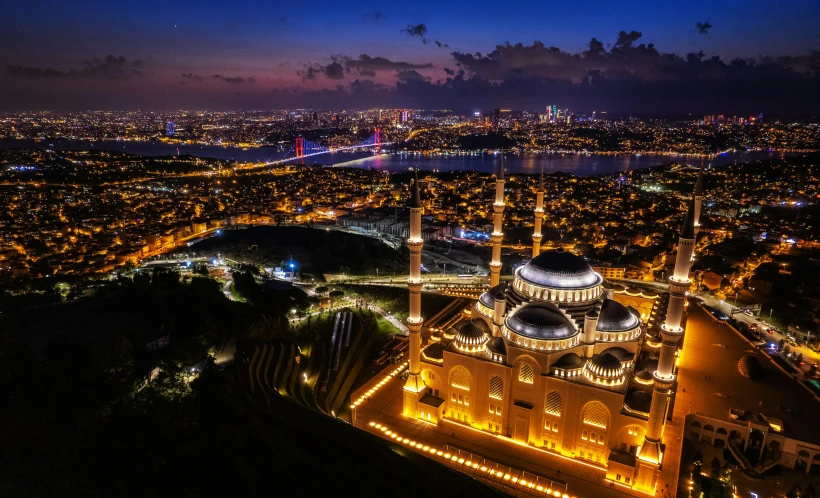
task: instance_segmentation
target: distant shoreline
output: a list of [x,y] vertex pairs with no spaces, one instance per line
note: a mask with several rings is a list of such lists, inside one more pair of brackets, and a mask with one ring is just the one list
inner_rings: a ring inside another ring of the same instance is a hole
[[[697,154],[679,154],[664,152],[588,152],[578,151],[505,153],[505,165],[508,172],[532,174],[542,171],[546,173],[562,172],[582,176],[619,173],[675,162],[694,165],[705,165],[711,162],[714,166],[803,155],[809,151],[782,151],[755,150],[739,152],[727,152],[712,159],[708,156]],[[189,155],[205,159],[234,161],[247,164],[278,161],[289,156],[293,152],[275,147],[259,146],[241,148],[230,146],[173,144],[156,141],[108,141],[8,139],[0,139],[0,149],[27,148],[73,151],[94,150],[126,153],[147,157]],[[411,166],[426,171],[470,170],[489,173],[496,170],[501,155],[482,151],[453,151],[432,153],[410,152],[376,155],[366,152],[339,152],[313,157],[302,162],[292,161],[284,164],[354,167],[390,171],[407,171]]]

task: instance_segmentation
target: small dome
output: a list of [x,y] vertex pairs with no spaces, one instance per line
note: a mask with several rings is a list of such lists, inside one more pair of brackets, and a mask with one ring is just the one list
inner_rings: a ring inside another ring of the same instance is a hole
[[604,332],[621,332],[631,330],[639,326],[640,322],[636,313],[632,313],[630,309],[612,299],[606,299],[602,304],[596,330]]
[[762,368],[757,358],[750,356],[743,356],[738,362],[738,370],[743,376],[752,380],[759,378],[762,372]]
[[582,289],[592,287],[599,284],[603,281],[599,274],[595,273],[583,257],[559,250],[545,251],[534,258],[518,271],[517,276],[531,284],[546,287],[564,289]]
[[624,369],[620,360],[615,356],[607,352],[601,352],[593,357],[586,365],[587,372],[591,374],[591,378],[598,378],[610,380],[618,380],[623,377]]
[[607,353],[612,355],[616,357],[619,361],[624,362],[628,362],[634,359],[634,354],[621,347],[613,347],[605,349],[601,353]]
[[489,329],[483,320],[474,321],[468,322],[460,327],[455,338],[456,345],[461,349],[470,349],[482,346],[490,339],[488,333]]
[[648,414],[651,406],[652,394],[639,390],[629,391],[625,398],[624,404],[634,412],[640,412]]
[[512,315],[507,318],[506,325],[509,329],[518,334],[529,338],[549,340],[564,339],[575,336],[578,332],[565,315],[560,312],[554,305],[543,302],[537,302],[523,306]]

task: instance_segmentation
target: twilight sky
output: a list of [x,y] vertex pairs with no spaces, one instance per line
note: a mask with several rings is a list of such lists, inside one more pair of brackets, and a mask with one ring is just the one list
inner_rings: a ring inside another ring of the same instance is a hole
[[604,110],[614,113],[667,114],[672,113],[787,114],[820,112],[820,1],[709,0],[604,2],[530,1],[392,2],[329,1],[297,2],[236,0],[232,1],[34,0],[3,0],[0,4],[0,110],[175,109],[365,108],[374,106],[486,110],[497,106],[541,111],[549,103],[586,113]]

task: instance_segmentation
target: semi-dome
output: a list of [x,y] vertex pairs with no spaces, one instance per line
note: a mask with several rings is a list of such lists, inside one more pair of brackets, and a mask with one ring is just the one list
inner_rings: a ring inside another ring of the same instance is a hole
[[554,367],[564,369],[574,369],[582,367],[585,363],[584,359],[573,351],[564,355],[556,361],[553,365]]
[[602,304],[597,324],[596,330],[603,332],[621,332],[631,330],[640,325],[640,322],[636,314],[626,307],[612,299],[606,299]]
[[498,298],[504,299],[504,295],[506,288],[507,284],[505,282],[499,284],[492,288],[482,294],[479,299],[481,303],[489,308],[494,308],[495,304],[495,300]]
[[594,272],[584,258],[562,250],[553,250],[544,252],[534,258],[518,271],[517,276],[530,284],[546,287],[562,289],[581,289],[591,287],[602,283],[602,278]]
[[455,327],[455,337],[453,343],[457,349],[467,352],[474,352],[483,351],[485,345],[488,341],[490,337],[489,328],[483,320],[469,320],[471,321],[463,322]]
[[506,325],[512,332],[529,338],[549,340],[564,339],[574,336],[579,332],[570,322],[565,315],[558,310],[554,305],[542,302],[537,302],[523,306],[512,315],[507,318]]

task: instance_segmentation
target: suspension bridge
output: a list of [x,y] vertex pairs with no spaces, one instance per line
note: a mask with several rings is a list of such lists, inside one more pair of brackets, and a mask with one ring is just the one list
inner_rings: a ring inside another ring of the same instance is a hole
[[342,151],[347,151],[362,150],[371,148],[376,152],[380,152],[383,145],[389,145],[393,142],[383,142],[381,139],[381,130],[377,127],[371,136],[365,140],[357,144],[345,146],[329,147],[312,142],[302,137],[296,137],[293,150],[293,155],[283,158],[259,164],[249,165],[240,169],[258,169],[286,163],[296,160]]
[[373,135],[361,143],[349,146],[343,146],[331,148],[311,142],[301,137],[297,137],[295,143],[295,156],[282,160],[282,162],[329,153],[340,151],[363,149],[373,147],[376,152],[380,151],[382,145],[381,138],[380,129],[376,128]]

